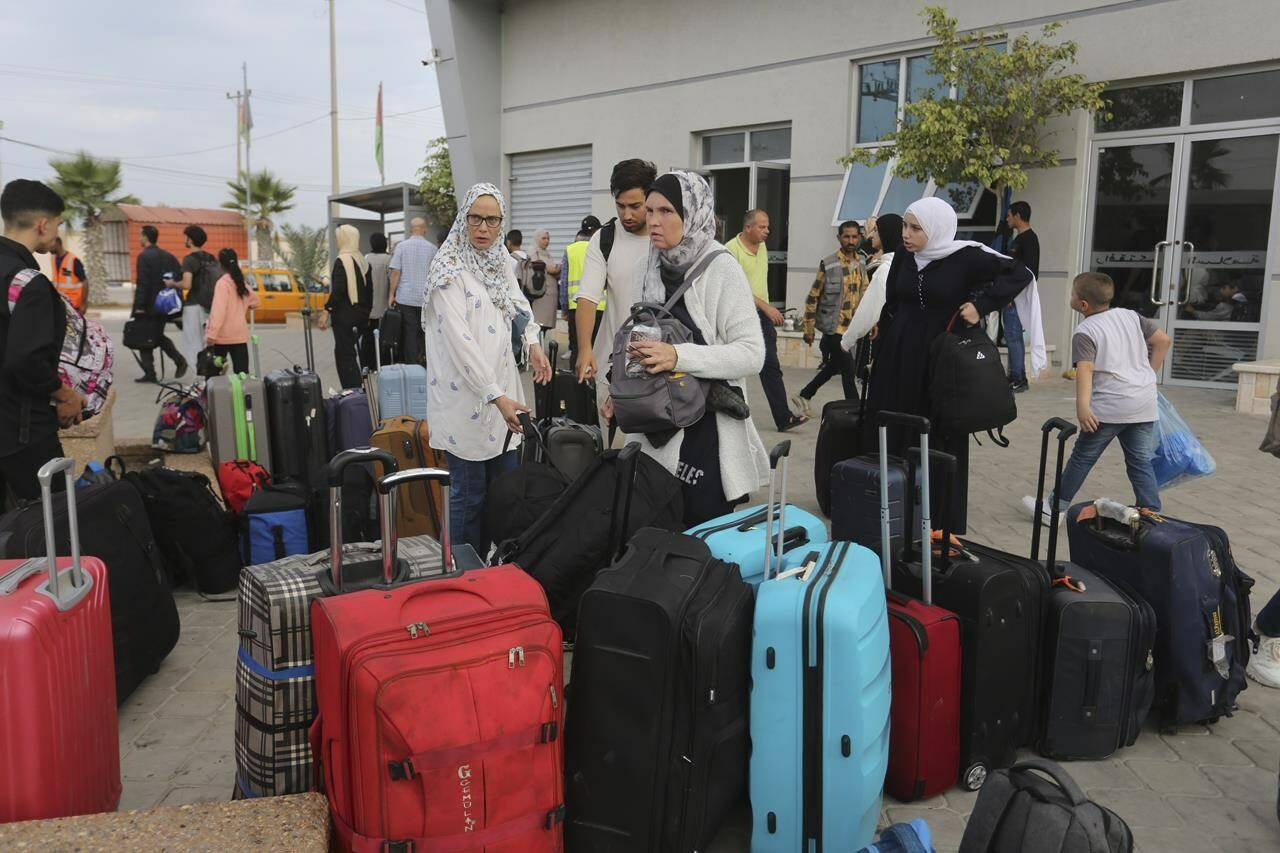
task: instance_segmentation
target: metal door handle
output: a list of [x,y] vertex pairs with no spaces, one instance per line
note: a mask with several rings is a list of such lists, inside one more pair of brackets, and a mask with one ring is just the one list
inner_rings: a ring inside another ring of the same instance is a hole
[[1164,240],[1155,244],[1153,255],[1153,278],[1149,298],[1151,303],[1156,306],[1163,306],[1169,304],[1169,300],[1163,301],[1155,299],[1157,290],[1159,286],[1159,272],[1161,251],[1166,248],[1172,245],[1171,241]]
[[1184,258],[1184,262],[1180,271],[1179,292],[1179,296],[1182,297],[1182,273],[1186,272],[1186,299],[1180,299],[1177,304],[1179,308],[1189,303],[1191,280],[1191,273],[1194,260],[1191,256],[1195,251],[1195,244],[1190,241],[1183,241],[1182,245],[1187,248],[1183,248]]

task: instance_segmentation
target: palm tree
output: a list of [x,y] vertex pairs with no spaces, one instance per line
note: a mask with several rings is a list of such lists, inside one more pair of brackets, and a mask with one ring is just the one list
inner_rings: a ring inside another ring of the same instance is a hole
[[285,243],[286,261],[289,270],[303,286],[308,295],[308,305],[310,305],[313,287],[322,283],[328,258],[328,247],[327,234],[323,228],[312,228],[305,225],[294,227],[285,223],[280,229]]
[[106,300],[108,274],[105,261],[104,242],[101,215],[107,206],[115,204],[137,204],[138,198],[120,193],[122,182],[120,161],[95,159],[86,152],[81,151],[69,158],[52,158],[49,162],[57,174],[51,186],[66,202],[68,219],[79,219],[85,232],[86,265],[89,287],[85,303],[85,309],[91,304],[100,304]]
[[243,181],[228,182],[231,198],[221,206],[236,211],[255,224],[259,258],[261,262],[269,263],[274,259],[273,218],[293,208],[293,199],[297,188],[279,180],[266,169],[249,176],[247,191]]

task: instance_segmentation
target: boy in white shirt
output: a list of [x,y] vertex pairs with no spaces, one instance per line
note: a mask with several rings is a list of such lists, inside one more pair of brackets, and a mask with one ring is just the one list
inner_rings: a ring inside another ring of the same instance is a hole
[[[1154,321],[1131,310],[1111,307],[1115,285],[1107,274],[1086,271],[1073,280],[1070,307],[1085,316],[1072,335],[1072,358],[1076,371],[1076,404],[1080,432],[1063,473],[1058,499],[1060,508],[1065,510],[1112,439],[1118,438],[1124,454],[1127,474],[1134,489],[1136,506],[1158,511],[1161,507],[1158,486],[1151,461],[1154,450],[1154,423],[1157,419],[1157,373],[1170,347],[1171,339]],[[1023,507],[1034,519],[1035,499],[1029,496],[1023,498]],[[1046,501],[1040,510],[1048,520],[1050,506]]]

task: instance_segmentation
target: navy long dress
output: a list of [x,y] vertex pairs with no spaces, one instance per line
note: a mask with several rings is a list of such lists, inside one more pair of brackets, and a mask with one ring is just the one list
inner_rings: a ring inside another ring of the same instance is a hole
[[[928,391],[930,346],[962,305],[972,300],[981,316],[1005,308],[1032,279],[1031,274],[1022,264],[970,245],[917,271],[914,255],[904,249],[895,253],[886,285],[886,303],[881,315],[874,353],[868,401],[869,412],[887,410],[930,417],[931,403]],[[949,503],[950,529],[957,534],[966,532],[968,479],[968,434],[934,431],[930,446],[957,456],[956,473]],[[912,430],[890,429],[890,452],[901,456],[918,442]],[[936,528],[941,526],[942,490],[935,481],[932,517]]]

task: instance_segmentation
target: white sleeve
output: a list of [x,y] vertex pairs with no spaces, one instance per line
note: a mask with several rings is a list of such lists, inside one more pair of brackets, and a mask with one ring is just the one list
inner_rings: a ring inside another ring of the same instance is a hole
[[843,336],[841,344],[843,349],[850,352],[854,350],[858,340],[866,336],[878,321],[886,300],[886,285],[891,262],[883,262],[876,268],[869,285],[858,305],[849,326]]
[[447,353],[457,375],[473,394],[486,403],[509,393],[497,382],[496,364],[485,358],[478,343],[470,333],[467,319],[465,290],[460,282],[454,282],[446,286],[433,288],[428,298],[427,309],[424,313],[424,325],[429,315],[443,319],[440,326]]
[[726,343],[711,345],[702,345],[690,343],[676,345],[678,357],[676,370],[704,379],[740,380],[759,373],[763,366],[765,355],[763,335],[750,286],[740,265],[731,256],[715,260],[703,276],[706,280],[705,293],[718,294],[715,316],[707,318],[715,324],[718,339]]
[[584,268],[577,297],[586,299],[598,305],[604,299],[607,280],[607,263],[600,248],[600,229],[590,239],[585,255]]

